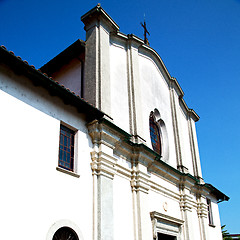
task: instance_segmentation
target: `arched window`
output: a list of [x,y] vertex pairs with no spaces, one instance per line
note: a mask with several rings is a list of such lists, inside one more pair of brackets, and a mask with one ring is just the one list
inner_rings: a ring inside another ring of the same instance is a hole
[[160,129],[158,124],[155,120],[153,113],[151,113],[150,116],[149,120],[150,132],[150,136],[153,149],[153,150],[161,156],[162,154],[162,149],[161,136]]
[[63,227],[59,229],[55,232],[55,233],[53,237],[53,240],[79,240],[79,239],[76,233],[71,228],[67,227]]

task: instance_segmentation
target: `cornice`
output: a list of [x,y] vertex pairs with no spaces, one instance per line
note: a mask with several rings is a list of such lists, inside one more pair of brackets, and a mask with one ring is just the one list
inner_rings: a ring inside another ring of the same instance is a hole
[[145,193],[147,194],[149,190],[149,182],[150,176],[142,171],[133,169],[132,172],[131,183],[132,191],[136,191],[136,192],[140,191]]
[[219,190],[212,185],[208,183],[206,183],[202,186],[208,189],[209,191],[210,189],[210,194],[212,194],[216,196],[219,204],[221,202],[224,201],[228,201],[230,198]]
[[167,231],[169,231],[176,234],[178,233],[180,228],[184,223],[185,222],[181,219],[180,219],[167,215],[154,211],[155,212],[150,212],[150,215],[152,223],[153,238],[156,239],[159,237],[157,235],[159,227],[161,230],[162,228],[162,223],[167,223],[165,227],[167,227]]
[[191,196],[188,194],[181,194],[180,199],[180,209],[184,211],[192,211],[192,207],[194,206],[194,202],[192,196]]
[[149,180],[149,185],[152,191],[154,191],[162,195],[167,196],[167,197],[177,201],[180,201],[180,194],[167,188],[162,185],[158,184],[155,182],[151,180]]
[[154,211],[152,212],[150,212],[150,216],[152,220],[154,219],[161,220],[159,219],[179,225],[183,225],[184,221],[181,219],[180,219],[167,215]]
[[176,182],[182,181],[187,182],[192,186],[200,181],[188,173],[188,174],[181,172],[160,159],[160,155],[155,152],[144,144],[142,143],[138,144],[131,141],[131,135],[126,132],[114,124],[110,121],[104,118],[94,121],[88,124],[89,133],[92,138],[93,142],[99,142],[103,140],[109,142],[114,150],[115,153],[119,153],[127,159],[129,159],[134,162],[140,162],[145,165],[148,169],[148,171],[154,171],[159,174]]
[[[144,43],[144,41],[140,38],[132,34],[127,35],[123,33],[119,32],[113,32],[111,35],[112,38],[118,38],[122,40],[120,41],[129,41],[136,48],[141,49],[141,48],[153,55],[156,60],[160,63],[160,67],[164,70],[164,75],[166,76],[168,85],[172,88],[174,89],[178,96],[180,101],[191,118],[193,118],[195,122],[199,120],[199,117],[196,112],[188,107],[184,99],[183,100],[184,93],[177,79],[171,76],[164,63],[159,54],[152,48]],[[116,45],[116,42],[112,44]],[[125,47],[127,46],[126,44]]]
[[180,102],[186,111],[188,116],[194,120],[196,123],[200,118],[196,112],[192,109],[189,109],[184,99],[183,100],[183,96],[180,96],[179,99]]
[[202,202],[198,202],[200,203],[197,203],[197,212],[198,216],[203,218],[207,218],[208,214],[208,211],[207,204]]
[[92,150],[91,155],[92,160],[91,165],[93,175],[102,175],[111,179],[113,179],[116,172],[116,159],[109,155],[101,151],[93,151]]
[[[160,159],[160,156],[144,144],[133,143],[131,140],[131,135],[126,132],[107,119],[103,118],[102,119],[94,121],[88,124],[89,133],[94,144],[98,145],[98,150],[92,153],[92,158],[94,162],[97,158],[103,161],[112,163],[112,170],[113,176],[117,171],[127,177],[131,177],[133,181],[133,188],[137,187],[143,191],[147,192],[149,188],[154,187],[147,173],[133,168],[134,171],[130,175],[130,171],[117,163],[118,159],[116,156],[122,158],[131,163],[132,167],[137,166],[139,163],[146,168],[149,173],[153,172],[161,177],[178,185],[182,192],[183,208],[188,209],[195,205],[193,199],[189,200],[186,196],[185,189],[198,195],[206,195],[210,193],[216,196],[218,200],[227,200],[230,198],[209,184],[201,184],[200,180],[188,173],[184,173],[166,163]],[[101,145],[107,146],[106,147],[107,154],[103,152]],[[109,152],[112,152],[112,157]]]
[[119,31],[119,27],[116,23],[110,16],[101,6],[100,4],[96,4],[98,5],[92,9],[85,14],[81,17],[81,21],[86,25],[89,22],[94,20],[92,19],[98,19],[96,18],[102,17],[106,22],[107,23],[111,26],[114,31]]

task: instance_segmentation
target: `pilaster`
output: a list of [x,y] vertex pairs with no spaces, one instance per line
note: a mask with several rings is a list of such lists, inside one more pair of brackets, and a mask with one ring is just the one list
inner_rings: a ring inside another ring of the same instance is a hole
[[207,225],[208,211],[206,201],[206,199],[200,195],[199,195],[197,199],[197,211],[199,223],[201,236],[201,240],[207,240]]
[[175,85],[175,81],[172,81],[170,87],[170,96],[171,108],[173,123],[173,129],[175,145],[176,156],[177,162],[177,166],[178,170],[184,173],[188,173],[188,168],[183,165],[183,163],[181,149],[180,135],[179,128],[178,117],[176,105],[176,101],[178,101],[177,95],[181,93],[178,93],[176,90]]
[[188,115],[188,123],[189,135],[191,151],[194,171],[194,175],[199,179],[201,183],[204,183],[202,176],[202,174],[200,160],[199,154],[197,141],[196,134],[195,123],[192,118],[191,115],[191,111]]
[[139,68],[138,52],[138,48],[143,44],[142,40],[133,35],[128,35],[127,48],[128,73],[128,86],[129,92],[128,90],[129,97],[130,125],[130,129],[131,133],[133,136],[133,142],[138,143],[144,142],[144,140],[140,137],[143,136],[142,130],[143,132],[142,121],[142,104],[141,99],[142,101],[141,94]]
[[93,180],[93,194],[94,198],[93,203],[93,240],[111,240],[114,238],[113,205],[113,181],[116,170],[116,161],[113,156],[113,152],[114,146],[118,139],[115,138],[97,121],[93,121],[92,123],[88,125],[89,133],[92,139],[93,145],[93,150],[91,153],[91,157],[92,161],[91,164]]
[[185,180],[182,180],[179,186],[180,194],[180,209],[182,213],[182,219],[183,219],[185,223],[183,227],[184,235],[184,239],[187,240],[192,239],[191,232],[191,214],[192,210],[193,198],[191,194],[190,193],[190,187],[188,186],[187,185]]
[[84,87],[84,99],[88,101],[96,107],[110,116],[111,114],[111,99],[110,76],[110,32],[117,32],[119,28],[118,26],[105,11],[101,7],[99,3],[97,6],[81,17],[81,19],[85,25],[86,36],[85,59]]
[[144,240],[149,238],[148,227],[146,224],[146,220],[147,220],[149,216],[148,217],[146,209],[147,203],[147,195],[149,190],[149,186],[148,182],[150,178],[149,173],[148,175],[144,169],[140,169],[144,166],[140,166],[140,163],[138,163],[137,166],[133,167],[132,172],[131,180],[131,184],[133,200],[134,219],[135,239],[138,240]]

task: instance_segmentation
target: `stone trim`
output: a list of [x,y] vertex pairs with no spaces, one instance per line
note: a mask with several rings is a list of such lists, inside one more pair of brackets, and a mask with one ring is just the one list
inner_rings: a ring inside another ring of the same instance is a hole
[[162,219],[167,221],[172,222],[178,225],[182,225],[184,222],[185,221],[171,216],[167,215],[154,211],[150,213],[151,218]]
[[149,184],[150,188],[149,190],[156,192],[159,194],[163,195],[161,196],[166,196],[170,199],[172,199],[176,201],[180,201],[180,194],[173,191],[167,188],[166,188],[163,186],[156,183],[151,180],[149,180]]
[[155,239],[157,239],[157,234],[160,233],[166,233],[176,237],[179,239],[182,229],[181,230],[183,223],[184,225],[184,220],[179,219],[171,216],[167,215],[154,211],[149,213],[152,221],[152,225],[153,237]]
[[47,234],[46,239],[47,240],[52,240],[54,235],[57,230],[63,227],[68,227],[75,231],[75,232],[77,235],[79,239],[80,240],[84,240],[83,235],[80,229],[75,223],[71,221],[66,219],[61,219],[63,220],[56,221],[50,228]]
[[207,218],[208,216],[207,204],[202,202],[198,202],[200,203],[197,203],[197,211],[198,217],[202,217]]
[[58,171],[72,176],[78,178],[80,177],[80,175],[74,172],[64,169],[60,167],[56,167],[57,172]]
[[[93,174],[99,175],[104,174],[112,179],[116,173],[132,180],[131,186],[136,190],[136,185],[140,191],[148,192],[150,188],[161,192],[161,189],[157,188],[152,182],[150,177],[139,174],[137,178],[132,176],[132,171],[138,171],[132,167],[123,165],[117,160],[122,159],[136,167],[139,163],[144,169],[144,174],[150,173],[154,173],[160,176],[164,176],[164,179],[178,185],[181,193],[181,189],[191,191],[197,194],[201,193],[201,194],[205,195],[211,192],[212,188],[205,184],[201,184],[199,179],[188,173],[184,173],[159,159],[159,155],[157,154],[143,143],[139,144],[131,141],[131,135],[119,128],[115,126],[115,124],[106,119],[99,120],[95,120],[88,124],[89,135],[91,136],[93,144],[93,150],[91,154],[92,158],[92,166]],[[189,203],[183,204],[184,209],[189,209],[188,205],[193,207],[196,205],[192,199]],[[182,195],[184,195],[184,191],[182,191]],[[175,198],[178,196],[172,196]]]
[[141,171],[137,170],[132,170],[131,184],[132,190],[133,191],[137,191],[135,192],[141,191],[145,193],[148,193],[149,189],[149,185],[148,183],[150,176]]
[[89,18],[90,20],[94,15],[101,16],[105,19],[111,24],[115,31],[119,31],[119,27],[115,22],[104,10],[101,6],[99,2],[97,5],[97,6],[92,9],[85,14],[81,17],[81,20],[85,25],[88,20],[89,22]]

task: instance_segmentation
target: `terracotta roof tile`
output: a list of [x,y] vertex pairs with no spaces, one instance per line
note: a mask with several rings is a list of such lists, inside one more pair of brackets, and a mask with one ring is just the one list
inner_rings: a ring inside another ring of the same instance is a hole
[[[29,67],[36,73],[36,72],[40,74],[41,76],[45,78],[45,80],[44,82],[48,84],[46,84],[42,85],[45,86],[47,88],[52,87],[56,90],[58,89],[56,89],[52,83],[55,84],[62,89],[78,99],[83,103],[80,104],[84,104],[85,102],[85,105],[82,105],[84,108],[85,109],[89,108],[91,106],[91,113],[94,109],[96,116],[101,117],[105,114],[104,113],[97,109],[91,104],[89,103],[74,92],[69,89],[68,89],[63,85],[56,81],[51,77],[48,76],[47,73],[44,73],[40,70],[42,69],[36,69],[34,65],[29,65],[29,64],[26,60],[22,60],[22,58],[18,56],[15,56],[14,52],[12,51],[8,51],[6,47],[2,45],[0,48],[4,50],[4,52],[6,52],[12,55],[17,59],[23,63],[24,63]],[[14,62],[13,60],[15,59],[12,59],[13,63]],[[75,106],[74,100],[73,102],[71,102],[74,103]],[[60,93],[63,94],[63,93],[64,92]],[[48,82],[49,80],[49,83],[46,82]],[[28,74],[30,74],[29,72]],[[88,105],[89,107],[87,107]]]

